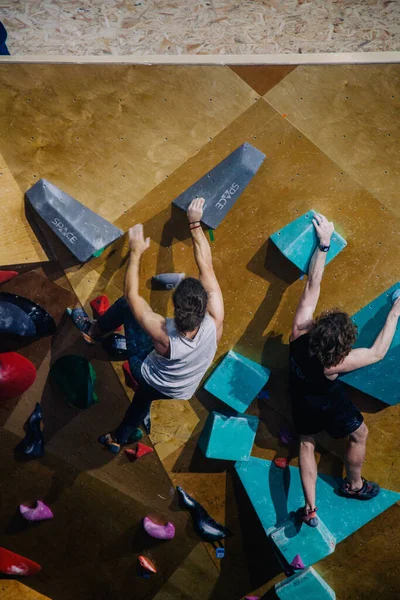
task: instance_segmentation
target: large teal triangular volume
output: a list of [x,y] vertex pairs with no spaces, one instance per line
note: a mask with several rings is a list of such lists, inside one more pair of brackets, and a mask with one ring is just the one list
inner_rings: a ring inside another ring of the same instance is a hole
[[[400,370],[398,366],[400,362],[400,329],[398,325],[389,350],[384,359],[375,364],[347,373],[340,377],[344,382],[390,405],[400,404]],[[384,325],[388,314],[392,306],[392,297],[395,292],[400,289],[400,282],[398,282],[354,315],[353,320],[358,328],[358,336],[354,348],[361,347],[371,347]]]
[[299,532],[293,530],[284,540],[279,531],[290,528],[291,514],[304,505],[304,500],[298,467],[279,469],[271,461],[250,457],[250,461],[237,461],[235,468],[242,482],[267,535],[276,538],[277,543],[284,542],[284,557],[292,560],[296,554],[300,554],[306,566],[316,562],[315,557],[319,560],[330,553],[325,534],[327,530],[337,544],[391,506],[400,500],[400,494],[389,490],[382,489],[380,494],[374,499],[362,502],[352,499],[343,498],[335,493],[339,486],[341,479],[319,474],[317,481],[317,501],[318,511],[323,527],[315,529],[303,525]]
[[[312,220],[316,213],[313,209],[306,213],[273,234],[270,239],[288,259],[302,271],[307,274],[311,258],[317,246],[318,240]],[[325,260],[327,264],[343,250],[347,243],[337,232],[334,232],[331,239],[330,249]]]

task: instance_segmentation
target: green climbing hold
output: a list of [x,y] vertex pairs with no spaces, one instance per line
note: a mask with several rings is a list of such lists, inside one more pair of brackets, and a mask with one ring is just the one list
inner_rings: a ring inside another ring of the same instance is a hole
[[98,257],[102,255],[105,249],[105,247],[103,247],[96,251],[92,254],[92,258],[94,258]]
[[93,368],[86,358],[76,355],[66,355],[57,360],[51,368],[50,373],[51,380],[55,383],[63,394],[67,403],[75,408],[83,410],[88,408],[94,403],[99,400],[94,390],[94,386],[96,379],[96,374]]

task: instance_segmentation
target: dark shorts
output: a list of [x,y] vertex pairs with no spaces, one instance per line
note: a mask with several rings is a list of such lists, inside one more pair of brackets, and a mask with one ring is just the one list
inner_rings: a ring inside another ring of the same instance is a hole
[[303,397],[291,395],[292,416],[295,430],[298,435],[313,435],[325,430],[333,439],[338,439],[346,437],[358,429],[364,421],[362,414],[347,397],[342,399],[338,405],[327,408],[320,408],[315,402]]

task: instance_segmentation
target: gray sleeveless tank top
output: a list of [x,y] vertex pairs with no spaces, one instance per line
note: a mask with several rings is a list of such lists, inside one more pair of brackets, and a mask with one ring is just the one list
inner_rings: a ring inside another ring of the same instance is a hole
[[215,322],[207,312],[194,339],[186,338],[179,333],[175,326],[174,319],[166,318],[166,326],[170,341],[170,358],[163,357],[154,350],[148,355],[142,364],[141,371],[145,381],[166,396],[177,399],[187,400],[191,398],[205,373],[211,364],[217,349],[216,329]]

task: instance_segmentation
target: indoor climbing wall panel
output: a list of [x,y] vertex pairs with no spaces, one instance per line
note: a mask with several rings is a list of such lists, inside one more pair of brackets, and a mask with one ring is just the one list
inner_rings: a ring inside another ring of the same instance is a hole
[[400,206],[398,198],[398,183],[400,175],[400,159],[398,149],[398,141],[400,134],[400,64],[395,64],[381,65],[345,65],[325,67],[299,66],[279,84],[265,94],[265,99],[344,170],[374,195],[382,204],[400,216]]
[[227,67],[215,67],[213,72],[206,67],[130,66],[85,65],[4,65],[0,66],[2,89],[0,100],[0,119],[1,127],[0,152],[4,152],[7,163],[23,191],[44,177],[109,221],[113,221],[145,195],[254,103],[259,96]]
[[4,158],[0,154],[0,202],[2,212],[0,222],[0,266],[21,264],[40,262],[44,262],[48,260],[45,252],[29,224],[25,214],[24,197],[23,193],[16,182]]
[[[286,273],[271,252],[269,237],[312,207],[334,221],[336,230],[349,243],[325,271],[318,311],[336,305],[354,314],[391,286],[400,258],[398,219],[363,186],[365,179],[354,180],[344,166],[315,138],[316,144],[293,125],[291,116],[273,108],[227,68],[117,67],[2,65],[2,92],[0,102],[0,149],[11,172],[24,192],[43,175],[124,231],[141,221],[152,245],[143,257],[141,273],[143,294],[160,313],[172,315],[171,294],[152,291],[148,282],[155,273],[182,271],[193,276],[196,272],[185,215],[172,207],[172,201],[246,141],[268,157],[217,230],[212,245],[215,269],[225,298],[226,321],[217,359],[232,349],[274,371],[266,407],[276,419],[289,416],[286,388],[287,345],[292,318],[305,282]],[[108,399],[78,418],[50,396],[47,402],[51,411],[49,451],[71,465],[71,484],[66,489],[54,480],[51,494],[61,488],[67,505],[76,489],[77,473],[86,486],[85,470],[95,475],[96,491],[92,496],[109,506],[118,494],[129,497],[131,504],[117,504],[137,516],[153,494],[158,511],[170,503],[171,481],[161,470],[156,453],[149,459],[157,476],[157,491],[148,479],[148,463],[132,472],[132,465],[98,452],[96,436],[128,406],[118,384],[111,383],[113,372],[97,356],[100,384]],[[153,406],[153,440],[173,483],[180,483],[207,507],[211,514],[235,530],[225,562],[212,559],[222,574],[216,584],[221,596],[233,589],[232,595],[252,589],[242,585],[248,575],[243,559],[245,532],[241,532],[243,515],[234,506],[235,486],[225,472],[209,472],[202,462],[197,473],[197,438],[208,414],[200,394],[189,402],[169,401]],[[103,291],[114,301],[122,292],[128,245],[125,236],[87,265],[76,267],[66,255],[59,254],[69,281],[83,304]],[[398,434],[399,416],[392,405],[379,413],[365,412],[370,431],[365,476],[376,477],[383,487],[400,490]],[[260,422],[255,449],[270,458],[274,450],[273,430],[269,421]],[[28,393],[9,422],[12,439],[17,438],[34,397]],[[131,536],[122,519],[114,528],[121,532],[127,559],[117,559],[131,568]],[[45,388],[46,370],[61,348],[57,345],[41,364],[36,395]],[[354,565],[336,570],[335,555],[346,541],[327,559],[337,582],[352,576]],[[63,344],[84,353],[90,351],[81,345],[76,331],[65,328]],[[376,87],[369,84],[365,102],[359,102],[360,113],[373,106],[370,98]],[[385,550],[399,537],[398,521],[392,520],[392,537],[386,537]],[[175,568],[193,555],[187,547],[174,557]],[[366,147],[353,145],[349,165]],[[376,557],[362,554],[373,573]],[[66,279],[52,275],[59,286],[69,288]],[[369,544],[379,539],[380,531],[373,527]],[[331,103],[328,109],[340,121],[339,109]],[[384,584],[369,579],[371,590]],[[393,558],[386,552],[387,564],[393,565]],[[121,549],[113,540],[106,547]],[[85,443],[76,447],[77,437]],[[328,583],[336,590],[335,580]],[[222,410],[213,403],[211,409]]]

